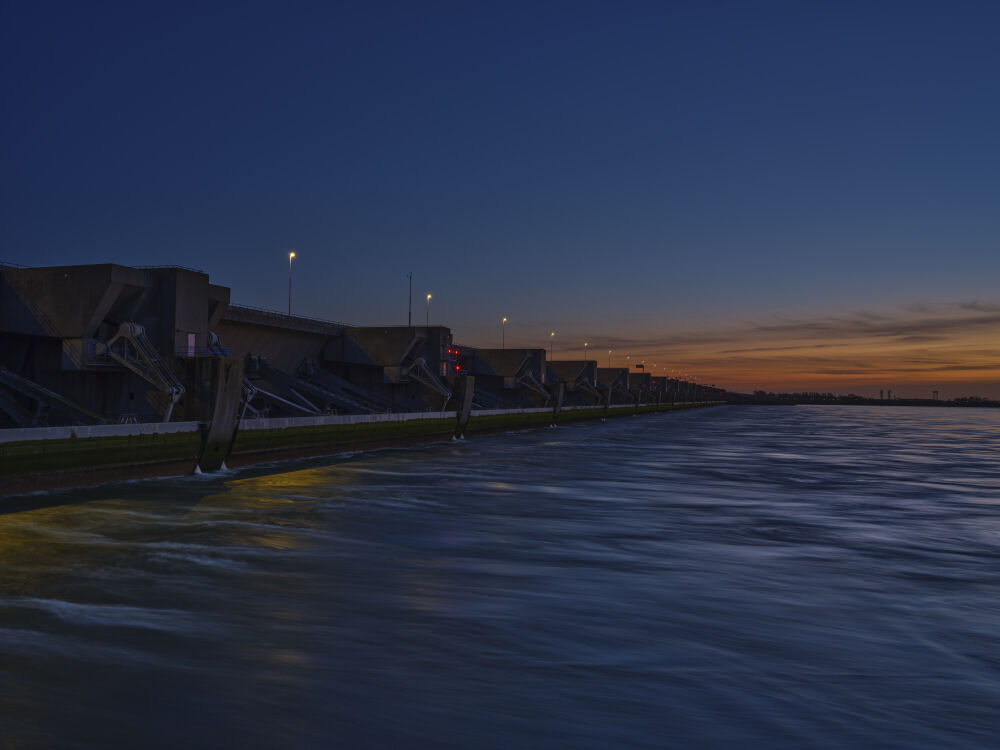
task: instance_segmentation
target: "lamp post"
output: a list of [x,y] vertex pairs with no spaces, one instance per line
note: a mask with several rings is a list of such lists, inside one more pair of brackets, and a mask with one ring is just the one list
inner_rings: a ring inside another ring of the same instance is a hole
[[412,278],[413,274],[412,271],[407,274],[409,282],[409,291],[408,314],[408,327],[412,327]]
[[612,358],[613,350],[609,348],[608,353],[609,358],[608,363],[608,367],[611,368],[612,366]]
[[292,262],[296,255],[297,254],[293,251],[288,252],[289,266],[289,274],[288,297],[288,315],[291,316],[292,298]]
[[501,324],[501,349],[504,350],[505,348],[505,325],[508,320],[508,317],[502,317]]
[[432,294],[428,293],[426,296],[426,316],[425,325],[429,327],[429,303],[432,298]]
[[550,358],[549,356],[550,362],[553,358],[553,341],[555,333],[554,332],[550,332]]
[[589,342],[584,342],[584,360],[586,361],[587,352],[588,350]]

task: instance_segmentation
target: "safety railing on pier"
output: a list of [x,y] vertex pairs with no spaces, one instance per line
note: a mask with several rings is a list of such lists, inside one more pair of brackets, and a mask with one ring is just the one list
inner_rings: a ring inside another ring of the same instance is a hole
[[135,266],[135,268],[144,270],[178,269],[208,275],[208,273],[200,269],[174,264],[168,265],[153,265]]
[[[152,265],[134,266],[134,268],[145,270],[172,269],[179,269],[199,273],[206,274],[208,273],[200,269],[174,264],[168,265]],[[0,268],[7,267],[27,269],[35,267],[31,266],[0,260]]]
[[289,315],[288,313],[257,307],[253,306],[230,303],[227,308],[237,311],[244,310],[258,314],[262,314],[285,320],[304,320],[321,324],[345,327],[351,327],[353,324],[296,314]]

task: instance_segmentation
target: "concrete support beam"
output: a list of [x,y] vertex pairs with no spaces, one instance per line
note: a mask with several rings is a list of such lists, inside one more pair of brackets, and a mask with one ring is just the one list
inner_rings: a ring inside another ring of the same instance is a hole
[[118,281],[112,281],[108,285],[104,293],[100,299],[96,304],[85,326],[82,338],[93,338],[96,334],[97,330],[109,312],[118,300],[125,285]]
[[566,383],[559,383],[551,384],[549,387],[551,394],[553,407],[552,424],[557,424],[562,408],[566,387]]
[[213,376],[214,398],[212,417],[205,432],[203,445],[198,464],[202,471],[215,471],[221,468],[233,443],[240,416],[240,408],[242,391],[243,361],[238,358],[218,358]]
[[455,437],[460,439],[464,436],[472,411],[473,398],[475,391],[475,376],[463,375],[455,378],[455,387],[453,391],[453,398],[456,402],[457,420],[456,424]]

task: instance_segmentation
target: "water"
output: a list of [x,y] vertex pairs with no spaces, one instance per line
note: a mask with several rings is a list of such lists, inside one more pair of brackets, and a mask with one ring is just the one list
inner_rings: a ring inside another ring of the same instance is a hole
[[137,482],[33,496],[0,509],[0,746],[537,748],[552,747],[997,748],[1000,707],[1000,412],[983,410],[825,407],[730,407],[625,419],[270,467],[221,476]]

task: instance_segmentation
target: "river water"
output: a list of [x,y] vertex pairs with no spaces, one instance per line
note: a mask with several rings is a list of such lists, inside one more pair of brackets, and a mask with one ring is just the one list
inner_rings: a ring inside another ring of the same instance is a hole
[[0,747],[132,747],[723,748],[997,748],[1000,723],[1000,412],[991,410],[842,407],[726,407],[473,438],[465,441],[282,464],[221,475],[115,484],[0,501]]

